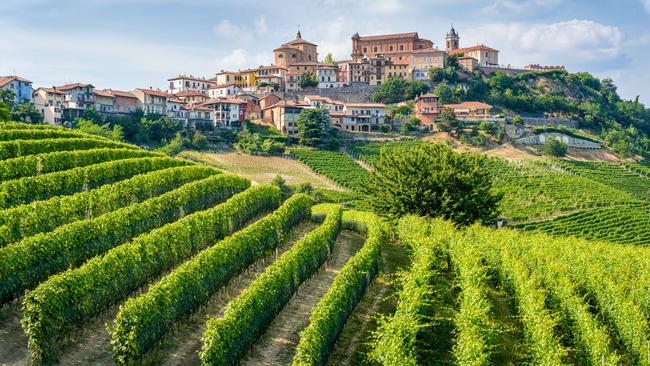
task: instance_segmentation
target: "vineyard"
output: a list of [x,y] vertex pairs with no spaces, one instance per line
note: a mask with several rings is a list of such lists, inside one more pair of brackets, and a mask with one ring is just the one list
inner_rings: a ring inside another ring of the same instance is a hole
[[[57,127],[0,122],[0,364],[110,365],[114,364],[211,365],[489,365],[512,364],[557,365],[650,365],[650,251],[641,245],[650,243],[647,219],[650,208],[635,180],[645,179],[645,165],[633,164],[617,167],[571,167],[562,163],[514,163],[493,159],[490,164],[500,190],[507,194],[501,209],[518,230],[473,226],[462,230],[445,221],[407,216],[391,224],[372,213],[348,209],[333,203],[315,204],[309,196],[299,193],[284,199],[279,187],[262,184],[195,162],[142,150],[137,147]],[[355,192],[369,173],[347,154],[294,148],[291,153],[318,173]],[[355,149],[359,155],[377,156],[374,145]],[[388,148],[413,147],[413,142],[399,142]]]

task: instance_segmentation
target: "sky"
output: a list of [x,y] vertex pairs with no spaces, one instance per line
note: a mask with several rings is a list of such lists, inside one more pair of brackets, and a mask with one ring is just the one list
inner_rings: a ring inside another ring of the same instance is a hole
[[303,38],[319,45],[320,58],[331,52],[336,59],[350,58],[351,37],[355,32],[366,35],[417,31],[420,37],[432,40],[437,47],[444,48],[444,38],[452,23],[460,35],[461,48],[481,43],[500,50],[499,61],[503,65],[521,66],[532,63],[547,65],[565,65],[570,72],[587,71],[601,78],[613,78],[623,98],[632,99],[638,95],[646,105],[650,105],[650,6],[650,0],[305,0],[276,0],[268,1],[232,0],[0,0],[0,75],[17,74],[33,81],[35,87],[58,85],[70,82],[92,83],[95,87],[131,90],[137,87],[166,88],[168,78],[181,74],[211,77],[221,70],[236,70],[273,63],[273,48],[294,38],[299,28]]

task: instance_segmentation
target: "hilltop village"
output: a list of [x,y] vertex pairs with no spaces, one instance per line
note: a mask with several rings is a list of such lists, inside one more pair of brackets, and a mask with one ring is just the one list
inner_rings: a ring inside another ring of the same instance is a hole
[[[330,126],[341,131],[358,132],[387,131],[399,127],[399,120],[386,124],[386,104],[372,102],[369,95],[383,83],[393,78],[430,83],[432,70],[445,68],[451,56],[459,68],[458,74],[461,78],[479,71],[488,75],[501,71],[509,75],[538,71],[563,70],[562,66],[543,66],[532,64],[520,69],[499,65],[499,50],[483,44],[461,47],[461,36],[452,26],[445,38],[445,50],[437,48],[431,40],[420,37],[417,32],[363,36],[356,33],[351,37],[351,59],[335,60],[329,55],[321,58],[317,45],[309,41],[298,31],[295,38],[274,49],[274,64],[234,71],[221,70],[211,77],[180,75],[168,79],[168,89],[139,88],[129,91],[97,88],[89,83],[77,83],[33,89],[30,80],[17,76],[0,77],[0,88],[13,91],[16,103],[31,103],[41,115],[43,122],[53,125],[61,125],[81,117],[89,109],[104,116],[123,115],[140,111],[145,115],[165,116],[180,121],[187,129],[205,131],[236,128],[245,120],[257,121],[274,126],[284,134],[291,135],[296,132],[296,119],[303,109],[320,108],[328,112]],[[452,104],[441,104],[438,96],[429,92],[417,95],[413,101],[413,116],[419,120],[421,129],[434,131],[444,109],[452,109],[459,120],[474,121],[499,120],[499,116],[491,115],[491,105],[478,101],[468,101]]]

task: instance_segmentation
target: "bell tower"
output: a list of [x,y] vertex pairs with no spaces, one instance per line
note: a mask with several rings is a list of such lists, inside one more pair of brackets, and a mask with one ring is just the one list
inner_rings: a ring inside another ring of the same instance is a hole
[[459,47],[459,39],[460,39],[458,34],[452,25],[450,30],[447,34],[445,39],[446,41],[446,50],[447,52],[458,49]]

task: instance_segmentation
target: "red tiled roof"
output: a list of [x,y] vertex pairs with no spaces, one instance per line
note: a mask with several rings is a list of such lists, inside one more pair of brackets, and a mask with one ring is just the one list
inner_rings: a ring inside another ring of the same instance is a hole
[[248,101],[242,99],[236,98],[212,98],[200,104],[200,106],[204,106],[218,104],[246,104],[247,102]]
[[492,106],[491,105],[480,102],[462,102],[464,103],[456,104],[445,104],[443,105],[443,109],[450,108],[492,108]]
[[168,79],[168,81],[181,80],[190,80],[202,82],[210,82],[210,80],[209,79],[196,77],[192,76],[180,75],[179,76]]
[[59,90],[65,91],[70,90],[76,88],[84,88],[89,86],[93,88],[95,88],[90,84],[76,83],[73,83],[69,84],[64,84],[66,85],[55,87]]
[[407,33],[400,33],[392,34],[378,35],[364,36],[360,36],[359,40],[362,41],[383,40],[386,39],[390,39],[413,38],[418,38],[418,33],[416,32],[409,32]]
[[183,100],[174,95],[168,97],[167,102],[176,103],[182,104],[185,103]]
[[311,105],[301,103],[297,103],[293,101],[289,100],[282,100],[270,106],[265,107],[264,110],[276,107],[307,107]]
[[415,98],[416,101],[422,98],[439,98],[438,96],[432,93],[428,93],[421,95]]
[[48,93],[59,94],[65,94],[65,93],[61,91],[54,88],[40,87],[35,91],[42,90],[43,90]]
[[210,89],[219,89],[226,88],[232,86],[236,86],[236,84],[234,83],[226,83],[228,84],[215,85],[209,88]]
[[200,96],[202,96],[205,95],[201,93],[201,92],[193,90],[185,90],[187,91],[183,91],[173,94],[173,95],[177,97]]
[[111,89],[104,89],[104,91],[106,91],[110,93],[114,96],[118,97],[131,98],[137,99],[137,97],[131,93],[130,92],[117,90]]
[[478,45],[472,46],[471,47],[461,48],[453,50],[449,50],[448,53],[450,54],[454,54],[470,52],[478,50],[482,50],[499,52],[499,51],[493,48],[491,48],[482,44]]
[[345,106],[352,107],[376,107],[381,108],[385,107],[385,104],[381,103],[345,103]]
[[114,98],[114,96],[110,91],[104,90],[95,89],[94,91],[93,89],[93,94],[97,95],[97,96]]
[[159,90],[147,89],[140,88],[136,89],[138,90],[145,94],[150,95],[162,97],[168,97],[168,94],[165,92]]
[[32,82],[26,79],[16,76],[0,76],[0,86],[3,86],[15,80],[27,83],[32,83]]

